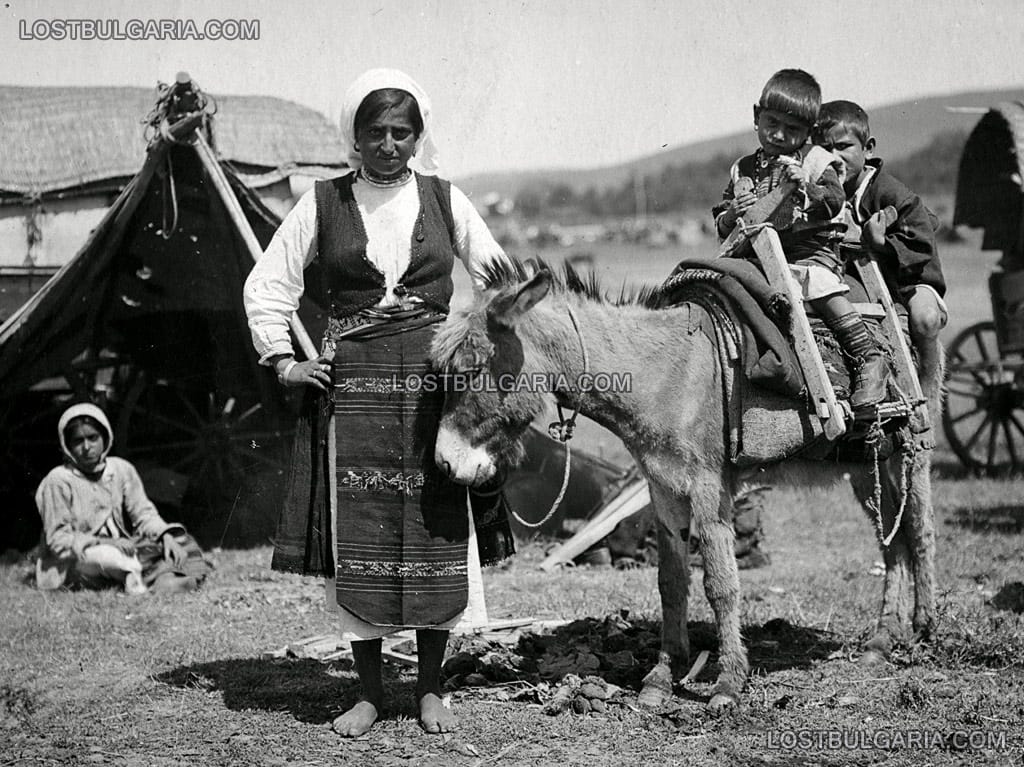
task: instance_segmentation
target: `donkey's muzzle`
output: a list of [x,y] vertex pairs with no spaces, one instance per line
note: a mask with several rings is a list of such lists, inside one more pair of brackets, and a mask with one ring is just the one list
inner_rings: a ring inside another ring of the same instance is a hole
[[435,447],[435,463],[452,481],[469,486],[476,486],[486,482],[493,478],[497,472],[497,464],[489,452],[482,447],[474,447],[456,430],[442,424],[438,431]]

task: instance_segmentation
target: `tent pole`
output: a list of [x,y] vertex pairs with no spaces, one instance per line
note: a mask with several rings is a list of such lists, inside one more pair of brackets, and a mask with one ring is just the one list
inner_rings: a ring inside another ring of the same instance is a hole
[[[194,146],[232,221],[241,235],[254,261],[259,259],[263,251],[230,186],[222,171],[213,151],[198,130],[195,135]],[[319,355],[313,342],[297,313],[293,313],[289,320],[290,327],[307,359],[316,359]]]

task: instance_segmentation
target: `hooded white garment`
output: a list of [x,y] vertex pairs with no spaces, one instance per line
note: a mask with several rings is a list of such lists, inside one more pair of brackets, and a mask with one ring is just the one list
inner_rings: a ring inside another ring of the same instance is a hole
[[356,150],[355,121],[356,114],[364,99],[372,92],[385,89],[395,89],[407,92],[416,99],[423,122],[423,130],[416,142],[415,155],[410,164],[416,166],[425,173],[433,174],[439,169],[439,154],[431,134],[432,112],[431,102],[425,91],[409,76],[400,70],[387,68],[379,68],[366,71],[353,82],[346,91],[340,113],[339,126],[347,163],[354,171],[362,166],[361,154]]
[[70,406],[61,416],[58,423],[58,438],[62,452],[68,461],[73,465],[77,462],[69,450],[65,438],[65,432],[69,423],[75,418],[86,416],[92,418],[100,424],[105,431],[105,443],[103,452],[100,460],[96,467],[98,472],[103,470],[107,456],[112,446],[113,434],[109,421],[102,409],[92,403],[82,403]]

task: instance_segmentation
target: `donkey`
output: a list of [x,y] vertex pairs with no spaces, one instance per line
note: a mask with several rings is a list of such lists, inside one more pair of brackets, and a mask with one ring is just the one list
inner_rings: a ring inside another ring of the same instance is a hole
[[[746,474],[728,461],[722,371],[714,341],[690,317],[700,308],[686,303],[668,308],[653,308],[655,292],[608,301],[594,278],[587,285],[569,268],[556,278],[548,270],[513,262],[491,274],[491,288],[476,296],[470,308],[451,314],[434,337],[430,358],[439,369],[468,377],[469,384],[448,392],[435,446],[435,461],[453,480],[466,485],[481,485],[519,458],[519,437],[544,407],[547,394],[531,384],[543,379],[555,382],[553,394],[559,406],[573,408],[615,433],[624,443],[648,481],[657,520],[662,633],[658,662],[645,679],[640,702],[657,707],[671,696],[672,684],[688,668],[687,603],[689,580],[688,535],[696,535],[703,556],[705,592],[715,616],[719,640],[720,670],[708,706],[717,711],[737,704],[748,673],[748,662],[740,631],[739,579],[733,548],[731,500]],[[885,655],[895,642],[928,635],[934,616],[934,535],[927,450],[914,456],[904,514],[890,544],[882,549],[886,570],[880,617],[865,650]],[[839,482],[848,472],[857,497],[866,508],[879,489],[868,465],[788,461],[777,464],[768,480],[810,485]],[[881,523],[888,532],[896,522],[901,466],[892,459],[879,470]],[[574,383],[599,372],[626,374],[632,386],[584,389]]]

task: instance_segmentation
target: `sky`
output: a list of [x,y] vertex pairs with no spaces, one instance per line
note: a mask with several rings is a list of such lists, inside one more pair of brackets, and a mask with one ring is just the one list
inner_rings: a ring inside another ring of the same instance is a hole
[[[910,98],[962,91],[1024,86],[1024,0],[792,0],[782,3],[771,0],[367,0],[239,2],[234,0],[103,0],[0,0],[0,83],[15,85],[131,85],[151,87],[185,69],[208,93],[273,95],[312,107],[335,121],[345,87],[364,70],[378,65],[402,68],[420,82],[433,101],[442,175],[455,178],[482,171],[603,167],[751,127],[751,109],[765,80],[780,67],[801,67],[818,77],[825,98],[848,98],[870,108]],[[55,19],[111,20],[123,26],[130,20],[191,19],[202,32],[208,20],[259,20],[259,40],[38,40]]]

